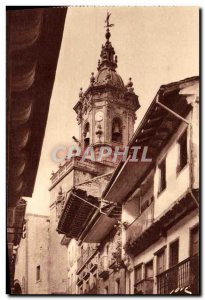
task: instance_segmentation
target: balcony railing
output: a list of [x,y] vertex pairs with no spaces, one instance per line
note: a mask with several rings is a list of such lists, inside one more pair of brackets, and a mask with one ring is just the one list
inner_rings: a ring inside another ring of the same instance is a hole
[[[90,160],[86,159],[82,161],[81,158],[83,157],[80,156],[76,157],[72,157],[71,159],[64,162],[57,171],[55,174],[54,172],[51,178],[52,185],[56,184],[60,179],[72,169],[74,165],[77,166],[83,166],[87,168],[85,169],[92,171],[94,174],[95,172],[93,166],[94,166],[94,162]],[[96,175],[98,174],[97,172]]]
[[146,295],[153,294],[153,286],[154,280],[152,279],[147,279],[149,278],[145,279],[144,279],[138,282],[134,285],[135,294],[144,294]]
[[130,224],[126,231],[126,245],[131,244],[153,223],[154,217],[154,200],[141,214],[132,224]]
[[198,256],[193,256],[181,262],[175,266],[162,273],[158,275],[157,276],[157,294],[173,294],[179,292],[183,293],[183,291],[186,295],[186,289],[188,294],[198,294]]

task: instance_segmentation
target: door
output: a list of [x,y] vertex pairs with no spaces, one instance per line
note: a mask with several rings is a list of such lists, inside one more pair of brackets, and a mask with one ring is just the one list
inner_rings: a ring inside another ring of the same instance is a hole
[[[176,288],[181,286],[178,285],[183,285],[182,279],[179,283],[179,277],[181,278],[181,274],[179,272],[177,265],[179,262],[179,240],[177,240],[170,244],[169,255],[169,267],[172,268],[169,273],[169,274],[168,278],[169,290],[177,289]],[[175,268],[173,267],[176,266]]]
[[149,262],[145,265],[145,294],[153,294],[153,260]]

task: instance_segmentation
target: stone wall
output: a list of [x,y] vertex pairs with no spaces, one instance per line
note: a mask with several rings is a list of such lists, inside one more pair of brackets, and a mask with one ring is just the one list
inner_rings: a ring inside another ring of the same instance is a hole
[[[48,261],[48,256],[49,246],[48,242],[49,234],[49,219],[47,216],[43,216],[31,214],[26,214],[26,238],[21,240],[19,248],[17,254],[16,269],[15,274],[15,280],[18,280],[20,284],[22,289],[22,293],[27,294],[48,294],[48,270],[49,266]],[[40,277],[38,281],[37,277],[37,267],[40,266]]]

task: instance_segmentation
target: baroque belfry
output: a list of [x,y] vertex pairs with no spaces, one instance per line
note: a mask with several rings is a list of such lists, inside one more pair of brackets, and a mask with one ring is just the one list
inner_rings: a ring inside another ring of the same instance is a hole
[[[49,271],[50,293],[58,293],[65,292],[65,278],[68,278],[68,286],[72,286],[72,294],[94,292],[98,293],[105,288],[107,273],[98,274],[96,259],[106,255],[110,262],[119,271],[111,276],[123,276],[116,260],[110,260],[115,249],[119,256],[121,252],[121,234],[114,229],[121,217],[121,208],[108,203],[101,203],[102,193],[108,183],[117,164],[106,158],[102,161],[82,160],[77,156],[65,161],[59,166],[59,171],[52,174],[50,192],[51,196],[50,211],[50,259],[52,263]],[[132,80],[130,77],[128,84],[124,85],[123,80],[117,72],[118,59],[111,41],[110,27],[114,25],[109,23],[110,14],[108,14],[106,20],[105,42],[102,46],[100,57],[97,68],[97,74],[91,73],[90,84],[84,92],[80,89],[79,98],[74,108],[77,115],[77,120],[79,127],[79,140],[73,137],[83,150],[92,145],[97,153],[101,146],[109,146],[113,148],[117,145],[119,150],[123,149],[128,143],[133,134],[136,117],[136,112],[140,107],[137,96],[134,91]],[[83,273],[89,274],[90,263],[94,265],[92,275],[87,281],[82,281]],[[61,275],[56,277],[56,269]],[[64,263],[67,258],[69,267]],[[104,279],[98,281],[101,274]],[[56,260],[56,255],[62,259]],[[120,285],[124,285],[122,279]]]
[[132,80],[130,77],[128,84],[125,86],[122,79],[115,69],[117,69],[118,59],[114,49],[110,41],[111,34],[109,28],[114,25],[109,23],[109,14],[106,21],[106,33],[105,35],[106,41],[102,48],[99,61],[98,60],[97,74],[91,73],[90,84],[86,91],[83,94],[82,87],[79,94],[79,99],[74,109],[77,114],[77,121],[80,126],[80,139],[81,145],[84,149],[89,145],[96,147],[103,145],[125,147],[133,134],[134,130],[134,125],[136,117],[135,114],[139,107],[138,97],[134,92]]

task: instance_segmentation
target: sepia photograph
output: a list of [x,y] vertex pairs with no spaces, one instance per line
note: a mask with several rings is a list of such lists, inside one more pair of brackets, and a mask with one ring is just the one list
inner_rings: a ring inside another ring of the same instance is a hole
[[16,7],[6,6],[6,253],[6,293],[10,295],[66,295],[70,296],[113,295],[137,296],[142,295],[188,295],[201,295],[200,260],[200,124],[200,70],[199,66],[200,36],[200,8],[196,6],[97,6]]

